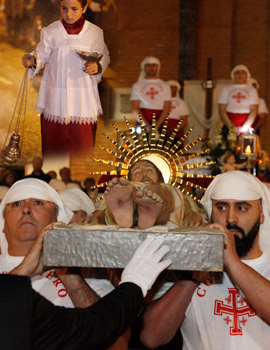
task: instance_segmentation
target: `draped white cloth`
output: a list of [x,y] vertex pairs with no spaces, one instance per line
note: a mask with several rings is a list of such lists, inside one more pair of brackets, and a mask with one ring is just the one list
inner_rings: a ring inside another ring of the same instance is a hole
[[[232,80],[217,80],[217,86],[213,89],[212,110],[212,117],[208,121],[205,117],[205,109],[206,91],[202,87],[202,80],[188,80],[184,82],[184,89],[183,87],[184,94],[183,99],[187,104],[189,108],[190,112],[188,122],[187,130],[194,126],[192,133],[188,137],[185,143],[186,144],[203,135],[205,128],[209,129],[209,137],[212,138],[215,136],[218,126],[222,124],[219,116],[218,109],[217,100],[219,96],[221,89],[224,87],[232,84]],[[201,147],[200,143],[197,143],[198,149]],[[192,150],[195,151],[194,147]]]

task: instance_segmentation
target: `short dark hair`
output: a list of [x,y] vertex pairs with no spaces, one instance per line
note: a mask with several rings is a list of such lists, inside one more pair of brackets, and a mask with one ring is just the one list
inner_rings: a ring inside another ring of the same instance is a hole
[[151,165],[152,165],[156,172],[158,176],[158,182],[160,183],[164,183],[164,179],[162,174],[158,167],[155,164],[148,160],[142,159],[139,160],[133,164],[129,170],[128,175],[128,180],[132,181],[131,180],[131,171],[136,164],[141,161],[149,163]]
[[63,171],[67,171],[66,170],[70,173],[70,168],[66,167],[64,167],[60,169],[59,171],[60,175]]
[[[78,0],[76,1],[80,2],[80,3],[83,8],[88,5],[86,4],[88,3],[87,0]],[[62,0],[59,1],[62,2]]]

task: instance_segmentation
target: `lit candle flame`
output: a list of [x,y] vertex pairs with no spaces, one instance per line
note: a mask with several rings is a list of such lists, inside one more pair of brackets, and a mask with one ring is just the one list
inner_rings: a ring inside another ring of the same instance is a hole
[[252,151],[250,144],[249,146],[248,144],[245,150],[245,153],[250,154]]

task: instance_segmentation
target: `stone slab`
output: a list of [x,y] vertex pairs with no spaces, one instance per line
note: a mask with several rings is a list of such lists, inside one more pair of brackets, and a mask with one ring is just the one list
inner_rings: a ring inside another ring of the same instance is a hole
[[223,263],[224,236],[221,231],[204,227],[179,230],[171,230],[167,232],[150,232],[146,230],[113,229],[97,230],[88,230],[77,225],[75,229],[67,226],[62,228],[54,228],[48,231],[44,240],[43,263],[47,266],[68,266],[108,268],[124,268],[128,263],[139,244],[149,235],[161,236],[165,238],[165,244],[169,245],[171,249],[167,256],[172,260],[172,264],[169,269],[176,270],[223,271]]

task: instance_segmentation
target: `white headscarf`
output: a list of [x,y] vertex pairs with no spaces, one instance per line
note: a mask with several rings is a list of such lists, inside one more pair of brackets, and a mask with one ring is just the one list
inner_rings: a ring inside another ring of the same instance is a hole
[[73,212],[68,208],[64,205],[57,192],[49,185],[45,182],[41,180],[33,178],[28,178],[15,182],[11,187],[3,199],[0,206],[0,235],[1,253],[7,252],[7,243],[6,238],[3,232],[4,223],[4,219],[3,214],[6,204],[30,198],[34,198],[38,199],[52,202],[56,204],[58,208],[57,220],[68,224],[73,216]]
[[176,96],[179,98],[180,97],[179,93],[181,89],[181,86],[178,81],[174,80],[168,80],[167,83],[171,86],[176,86],[177,88],[177,92]]
[[71,210],[74,211],[82,210],[86,212],[88,217],[94,210],[95,212],[95,207],[92,200],[90,199],[88,195],[81,190],[77,188],[73,188],[65,189],[58,192],[59,195],[64,204]]
[[235,72],[239,71],[240,70],[244,70],[247,74],[247,82],[251,77],[251,75],[248,69],[245,65],[239,65],[235,66],[231,72],[231,79],[234,80],[234,76]]
[[71,182],[67,184],[66,185],[66,189],[77,188],[77,189],[81,189],[80,185],[77,183]]
[[210,219],[212,210],[212,199],[217,200],[244,200],[248,201],[262,199],[262,203],[264,218],[264,223],[260,225],[259,238],[259,245],[261,250],[270,254],[270,193],[267,187],[259,180],[255,176],[243,171],[230,171],[216,176],[207,189],[200,202],[204,207]]
[[146,57],[141,63],[141,70],[140,74],[138,78],[138,82],[144,79],[145,77],[145,65],[148,64],[157,64],[158,66],[158,71],[157,76],[159,77],[160,66],[161,66],[159,59],[155,57],[149,56],[150,57]]
[[66,188],[66,185],[62,180],[58,179],[52,179],[49,181],[49,185],[57,191],[58,191],[62,190]]

